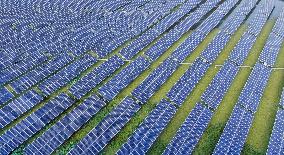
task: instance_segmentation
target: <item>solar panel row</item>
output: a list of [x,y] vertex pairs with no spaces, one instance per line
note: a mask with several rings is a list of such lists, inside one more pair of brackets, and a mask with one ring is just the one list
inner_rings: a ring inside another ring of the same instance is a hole
[[169,122],[174,115],[176,111],[176,109],[174,105],[165,100],[162,100],[156,107],[155,109],[150,112],[150,113],[128,139],[126,143],[123,144],[116,154],[122,155],[127,154],[145,154],[149,150],[151,146]]
[[[261,63],[257,62],[252,71],[242,91],[237,104],[234,109],[235,109],[230,118],[220,138],[218,143],[215,148],[214,154],[222,154],[228,152],[237,153],[235,154],[240,154],[242,150],[244,144],[254,117],[254,113],[256,112],[261,100],[263,93],[268,81],[271,74],[271,68]],[[273,5],[269,1],[265,1],[265,3],[261,7],[262,11],[259,11],[262,15],[269,16],[269,10],[263,8],[263,7],[273,9]],[[270,40],[274,38],[270,35],[267,42],[268,44]],[[238,109],[241,109],[243,115],[238,114]],[[255,19],[264,19],[258,15]],[[253,32],[258,32],[255,28]],[[236,124],[240,124],[237,127]],[[262,25],[266,22],[263,22]],[[278,18],[281,19],[281,17]]]
[[[210,66],[210,63],[214,61],[222,50],[226,44],[229,40],[230,36],[227,32],[227,23],[226,23],[222,30],[221,30],[213,40],[208,46],[201,54],[200,57],[195,60],[192,65],[173,87],[167,95],[167,97],[168,97],[178,105],[182,104],[186,98],[186,97],[193,89],[206,72]],[[241,24],[244,20],[246,18],[239,18],[241,15],[241,17],[245,17],[249,14],[250,10],[254,7],[257,2],[257,1],[252,2],[244,1],[244,2],[240,4],[240,8],[236,11],[235,15],[231,17],[231,19],[227,21],[230,22],[233,20],[238,22],[233,25],[232,25],[228,28],[236,30]],[[244,14],[240,15],[238,13],[240,9],[242,9],[243,8],[248,8],[248,9]]]
[[213,112],[202,104],[197,103],[196,105],[177,132],[175,136],[167,146],[163,154],[165,155],[176,154],[192,154],[194,148],[197,144],[202,135],[206,128],[213,114]]
[[248,79],[246,84],[241,93],[238,100],[238,104],[245,108],[246,109],[254,113],[257,111],[257,108],[260,102],[262,95],[267,84],[269,78],[272,71],[271,68],[268,68],[262,64],[258,63],[257,63],[251,73]]
[[55,98],[47,103],[42,107],[34,112],[30,115],[22,120],[14,126],[6,131],[0,136],[0,140],[2,143],[0,149],[1,154],[8,154],[37,132],[41,129],[48,123],[55,118],[75,102],[66,95],[67,94],[60,94]]
[[1,116],[0,119],[0,127],[2,128],[4,127],[13,121],[32,108],[43,100],[43,97],[34,91],[32,90],[29,91],[25,93],[20,97],[15,100],[14,100],[6,105],[0,109]]
[[223,66],[218,72],[213,79],[210,84],[203,93],[201,97],[201,100],[206,103],[209,107],[211,107],[215,110],[216,110],[226,93],[236,76],[239,70],[239,67],[234,64],[227,61],[226,61]]
[[240,154],[242,150],[247,135],[253,119],[253,117],[252,113],[244,109],[239,106],[235,106],[235,107],[227,124],[223,132],[221,137],[218,142],[214,150],[214,154]]
[[[283,140],[284,128],[284,113],[283,109],[278,109],[275,120],[274,125],[270,139],[268,147],[266,154],[268,155],[279,154],[283,154],[284,152]],[[283,100],[283,97],[282,98]]]
[[73,79],[75,78],[81,73],[96,62],[97,62],[97,59],[90,55],[84,55],[83,57],[77,60],[73,63],[64,68],[64,69],[53,75],[41,83],[40,82],[39,88],[45,95],[49,95],[54,92],[61,87],[67,84]]
[[116,75],[109,81],[106,84],[99,88],[99,93],[106,99],[110,101],[111,100],[124,88],[128,85],[140,74],[150,65],[150,63],[146,58],[139,56],[141,57],[139,57],[131,63],[119,73]]
[[[3,85],[8,82],[23,74],[32,69],[38,64],[40,64],[46,61],[47,61],[47,57],[44,56],[38,59],[36,59],[32,56],[27,59],[28,62],[26,63],[21,62],[23,61],[18,61],[14,63],[17,65],[10,67],[6,68],[2,70],[1,69],[0,75],[1,79],[0,81],[0,85]],[[20,63],[17,63],[18,62]]]
[[179,64],[176,60],[173,60],[169,58],[170,59],[165,60],[162,64],[151,73],[140,85],[133,90],[131,94],[138,100],[143,103],[146,103],[148,100],[160,87],[173,73],[175,71]]
[[14,81],[10,84],[11,86],[17,94],[19,94],[37,84],[41,81],[48,77],[49,75],[53,74],[57,71],[61,69],[73,60],[74,60],[70,55],[66,54],[62,54],[52,59],[45,64],[33,70],[25,75]]
[[132,42],[126,47],[122,49],[119,53],[124,57],[129,60],[130,59],[146,46],[149,44],[156,38],[161,34],[166,31],[169,27],[173,25],[185,15],[187,14],[201,2],[201,0],[196,0],[194,1],[188,1],[184,3],[180,8],[179,6],[179,10],[167,16],[163,19],[156,25],[148,31],[140,36]]
[[[167,147],[164,153],[167,154],[191,154],[205,130],[213,114],[209,108],[204,107],[209,112],[205,115],[201,115],[196,112],[203,107],[199,102],[197,104],[188,117],[171,142]],[[205,92],[206,93],[202,95],[201,99],[205,105],[215,110],[221,101],[223,96],[218,94],[218,91],[222,92],[226,91],[225,90],[224,86],[228,85],[230,81],[227,81],[223,78],[232,79],[234,75],[239,68],[233,64],[226,62],[222,70],[217,75],[213,80]],[[174,86],[172,90],[168,93],[168,97],[178,103],[176,105],[181,105],[186,98],[182,95],[190,93],[198,81],[206,72],[206,68],[202,69],[202,65],[198,66],[197,64],[207,63],[206,59],[198,58],[193,64],[191,68],[187,71],[181,79],[183,79],[178,85]],[[240,4],[240,8],[236,11],[243,9],[243,7],[252,9],[257,2],[251,3],[251,1],[245,1]],[[193,125],[187,125],[186,121],[187,122],[193,122],[197,120],[201,120],[201,123],[196,127]],[[221,36],[229,33],[226,33],[226,29],[222,29],[222,30],[213,40],[212,45],[216,39],[219,35]],[[186,140],[182,141],[181,139],[187,135],[191,135]],[[228,21],[235,19],[233,17],[238,18],[239,14],[236,14]],[[237,30],[242,21],[239,21],[240,23],[235,25]],[[218,52],[212,51],[212,55],[218,55]],[[172,95],[175,94],[170,92],[177,91],[176,96]],[[221,45],[219,50],[223,50]],[[179,89],[178,86],[179,85],[183,89]],[[246,14],[242,14],[241,16],[246,16]],[[207,64],[207,65],[209,69],[210,64]],[[222,38],[226,41],[226,37]],[[248,9],[247,14],[250,12]],[[211,46],[209,45],[207,48]],[[197,130],[193,129],[197,128]],[[222,42],[219,43],[222,44]]]
[[26,154],[50,154],[57,148],[75,132],[80,129],[83,125],[103,107],[107,104],[103,102],[95,95],[93,95],[85,100],[85,101],[75,108],[52,126],[39,137],[26,147],[24,150]]
[[128,97],[126,97],[118,106],[114,108],[114,110],[109,113],[101,122],[84,137],[68,154],[98,154],[107,144],[121,129],[131,118],[140,108],[141,107],[137,104],[135,102],[132,98]]
[[0,105],[1,105],[13,98],[15,96],[5,87],[4,87],[0,89]]
[[179,80],[171,89],[167,94],[167,97],[172,101],[180,107],[187,97],[187,93],[188,95],[195,87],[200,79],[203,77],[210,65],[209,63],[203,61],[203,59],[199,58],[197,58],[193,63],[191,66]]
[[105,79],[111,75],[117,70],[124,64],[124,62],[119,56],[115,55],[114,55],[105,62],[103,63],[85,76],[83,77],[79,80],[73,85],[71,87],[69,90],[75,97],[79,99],[86,94],[93,88],[94,88]]

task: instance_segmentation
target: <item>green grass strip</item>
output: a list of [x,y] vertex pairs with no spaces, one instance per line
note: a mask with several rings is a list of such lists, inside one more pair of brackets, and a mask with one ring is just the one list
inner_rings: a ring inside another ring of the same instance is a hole
[[[222,101],[220,105],[215,112],[211,121],[209,125],[198,144],[193,154],[212,154],[213,151],[217,143],[228,120],[235,105],[235,104],[238,100],[240,94],[252,70],[251,68],[241,68],[235,79],[232,84]],[[256,41],[249,55],[246,60],[245,59],[244,65],[253,66],[256,62],[261,51],[272,28],[275,22],[270,20],[270,21],[266,23],[262,31]]]
[[[255,152],[262,154],[265,154],[269,143],[270,136],[272,132],[274,122],[276,115],[277,109],[280,99],[284,84],[284,70],[273,70],[269,80],[260,104],[258,110],[255,114],[255,117],[251,128],[247,139],[243,153],[246,154],[256,153]],[[277,59],[276,66],[281,68],[284,67],[284,46],[280,51],[280,52]]]
[[209,84],[212,79],[213,79],[219,68],[219,67],[215,68],[216,61],[219,64],[224,62],[224,61],[227,57],[229,53],[234,47],[245,30],[247,26],[243,25],[232,38],[225,47],[222,51],[220,55],[217,59],[212,65],[196,87],[191,94],[187,96],[187,98],[180,108],[178,110],[176,114],[170,122],[166,129],[164,130],[157,140],[150,149],[149,154],[160,154],[163,152],[167,145],[174,136],[177,131],[184,121],[194,106],[196,102],[198,102],[200,99],[201,94],[203,93]]
[[[188,69],[189,65],[181,65],[173,74],[161,87],[149,100],[146,104],[142,106],[138,113],[135,114],[135,115],[130,121],[107,146],[102,152],[102,154],[115,154],[122,145],[126,142],[128,137],[132,135],[132,134],[139,125],[147,116],[151,110],[153,110],[155,106],[159,103],[161,99],[166,97],[166,93],[170,90],[175,83],[185,72]],[[195,60],[200,53],[201,53],[203,49],[207,47],[207,46],[218,32],[218,29],[216,29],[210,33],[207,37],[196,49],[186,60],[187,62],[191,62]],[[176,48],[189,36],[185,35],[170,48],[169,50],[173,51]],[[172,52],[166,52],[168,56]]]

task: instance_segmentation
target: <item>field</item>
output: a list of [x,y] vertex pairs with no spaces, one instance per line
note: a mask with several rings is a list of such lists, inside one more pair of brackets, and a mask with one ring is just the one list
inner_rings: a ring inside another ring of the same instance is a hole
[[[269,83],[262,98],[260,106],[251,129],[242,154],[265,154],[267,148],[275,117],[278,104],[284,83],[284,70],[275,70],[270,78]],[[199,101],[199,97],[209,84],[214,77],[220,67],[214,65],[223,64],[229,53],[234,47],[245,30],[247,26],[243,24],[234,35],[216,61],[203,78],[193,92],[193,93],[188,96],[185,102],[151,148],[148,154],[161,154],[170,141],[178,130],[177,126],[180,126],[188,115],[195,103]],[[211,154],[218,140],[242,89],[251,71],[251,68],[242,68],[223,100],[221,105],[215,113],[213,118],[193,154]],[[120,132],[103,151],[102,154],[114,154],[134,131],[147,115],[166,94],[169,90],[190,66],[186,64],[180,67],[175,71],[173,76],[171,76],[147,103]],[[186,39],[190,32],[187,33],[177,42],[160,58],[150,67],[150,69],[142,73],[136,80],[123,90],[120,94],[85,125],[58,149],[56,154],[64,154],[69,151],[73,144],[77,142],[81,139],[107,115],[111,111],[113,107],[121,102],[123,98],[130,94],[133,89],[140,84],[141,80],[148,75],[175,49]],[[254,46],[250,55],[246,60],[245,65],[250,66],[254,65],[274,24],[274,20],[269,20],[263,29],[260,36]],[[215,29],[198,47],[191,56],[187,58],[185,62],[191,63],[212,40],[219,30]],[[277,68],[284,68],[284,48],[282,48],[277,60]],[[32,141],[41,134],[48,129],[48,127],[55,123],[57,121],[53,121],[40,133],[35,135],[30,141]],[[70,109],[57,118],[58,120],[72,110]],[[59,92],[64,92],[67,90],[68,86],[66,88],[62,88]],[[20,149],[14,153],[16,154],[21,152]],[[103,83],[105,83],[111,78],[107,78]],[[79,100],[76,104],[80,104]],[[143,52],[142,50],[138,55]],[[96,88],[92,91],[95,92]]]
[[[102,107],[85,123],[61,144],[51,152],[55,155],[61,155],[66,154],[70,151],[96,127],[129,96],[134,99],[138,100],[132,92],[143,83],[144,80],[161,66],[165,61],[169,59],[180,46],[191,36],[196,32],[197,26],[201,23],[197,22],[176,41],[144,70],[132,81],[119,91],[113,99],[107,101],[104,96],[99,93],[101,87],[105,86],[136,60],[141,57],[151,60],[145,53],[157,44],[159,40],[168,34],[173,27],[160,34],[130,59],[126,59],[120,52],[143,34],[143,33],[128,40],[122,44],[102,59],[96,50],[88,50],[78,56],[71,52],[67,53],[74,59],[63,66],[64,68],[81,59],[86,54],[97,60],[81,72],[77,76],[61,86],[50,94],[46,95],[41,85],[47,78],[42,79],[21,93],[17,93],[12,84],[18,77],[7,82],[2,86],[14,95],[12,99],[0,105],[1,110],[28,91],[33,90],[44,99],[37,104],[29,109],[0,129],[0,136],[4,135],[8,131],[39,110],[55,98],[61,94],[66,94],[75,102],[36,132],[13,149],[11,153],[15,155],[25,154],[25,148],[27,147],[40,137],[80,105],[84,104],[86,100],[95,94],[107,104]],[[139,104],[141,107],[138,112],[134,113],[130,120],[126,122],[115,136],[99,152],[104,155],[115,154],[134,133],[139,126],[156,107],[162,99],[166,99],[170,103],[175,105],[177,111],[154,141],[147,153],[150,155],[162,154],[176,134],[180,127],[195,107],[197,103],[201,101],[201,96],[208,87],[218,72],[228,59],[230,55],[240,40],[249,28],[248,22],[243,22],[231,36],[229,40],[209,68],[183,102],[181,106],[178,106],[166,95],[191,67],[217,35],[223,30],[222,25],[215,26],[198,45],[178,66],[173,72],[158,88],[147,100],[146,104]],[[258,59],[275,24],[277,19],[276,17],[269,17],[259,34],[243,64],[233,81],[217,109],[212,111],[213,116],[197,144],[194,148],[192,154],[197,155],[208,155],[213,153],[215,147],[219,140],[243,89],[256,64],[260,62]],[[284,42],[283,42],[267,84],[261,99],[243,148],[241,154],[247,155],[254,154],[262,155],[266,154],[276,115],[278,108],[284,108],[279,106],[280,99],[284,84]],[[124,63],[106,77],[82,97],[78,98],[72,91],[72,87],[85,77],[104,64],[114,56],[118,56]],[[47,76],[50,77],[57,75],[59,70]],[[21,76],[25,75],[37,67],[34,67]],[[178,6],[170,11],[178,11]],[[51,56],[47,60],[53,60]],[[201,21],[206,19],[204,16]],[[159,19],[156,24],[162,20]],[[6,154],[1,151],[0,154]],[[152,26],[147,29],[154,28]],[[188,16],[186,15],[183,20]]]

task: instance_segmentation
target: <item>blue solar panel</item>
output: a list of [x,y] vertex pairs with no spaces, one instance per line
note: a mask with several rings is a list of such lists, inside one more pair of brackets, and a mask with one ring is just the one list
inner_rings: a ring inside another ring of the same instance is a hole
[[172,53],[171,57],[176,58],[179,62],[183,62],[187,56],[189,56],[203,40],[206,36],[208,34],[205,34],[199,31],[198,27],[180,46]]
[[201,2],[201,0],[197,0],[195,1],[188,1],[180,7],[179,7],[177,11],[167,16],[163,19],[156,25],[152,28],[143,34],[138,38],[132,42],[126,47],[122,49],[119,53],[127,59],[130,59],[149,44],[156,38],[174,24],[182,17],[193,9],[197,4]]
[[142,57],[138,57],[136,60],[131,63],[119,73],[115,76],[108,82],[106,84],[99,88],[99,92],[105,99],[110,100],[114,98],[120,91],[128,85],[140,74],[150,65],[150,63],[146,58]]
[[9,103],[0,109],[0,114],[1,112],[2,116],[0,119],[0,128],[2,128],[9,124],[14,120],[18,118],[18,117],[32,108],[43,100],[43,97],[34,91],[32,90],[30,90],[22,95],[18,98]]
[[[229,57],[229,60],[237,65],[242,65],[245,60],[250,52],[251,47],[252,49],[253,44],[256,40],[256,37],[248,34],[246,30],[239,42],[238,43],[234,48],[234,49],[231,53]],[[265,20],[266,22],[266,19]]]
[[120,67],[124,64],[124,62],[119,56],[115,55],[99,66],[85,76],[83,77],[73,85],[71,87],[69,91],[77,98],[79,99],[93,88],[94,88],[105,79],[114,73]]
[[165,100],[162,100],[156,107],[144,120],[134,132],[128,139],[126,143],[123,144],[116,154],[134,154],[138,152],[144,154],[149,150],[151,146],[159,135],[169,122],[174,115],[176,111],[176,108],[170,103]]
[[[150,49],[145,52],[146,55],[150,57],[153,61],[157,59],[160,56],[175,42],[185,33],[195,24],[199,21],[200,21],[202,17],[212,9],[213,9],[217,3],[221,1],[220,0],[216,0],[214,1],[207,1],[199,7],[187,17],[178,25],[163,37],[156,42]],[[188,1],[188,3],[190,2],[194,2],[192,1]],[[208,7],[203,7],[205,6],[210,6]]]
[[8,154],[29,138],[34,134],[44,127],[44,126],[56,117],[70,106],[74,102],[65,94],[60,94],[60,95],[53,99],[24,119],[11,128],[4,132],[0,137],[1,142],[3,143],[0,149],[1,154]]
[[167,147],[163,154],[165,155],[176,154],[191,154],[209,123],[210,120],[213,115],[213,112],[203,105],[198,103],[197,104],[186,119],[185,121],[179,129],[175,136],[167,146]]
[[208,105],[214,109],[216,110],[226,93],[236,76],[239,70],[239,67],[234,64],[229,62],[225,62],[224,65],[218,72],[214,78],[206,89],[204,93],[202,94],[201,99],[203,101]]
[[[106,38],[104,43],[101,44],[101,46],[97,47],[96,50],[100,57],[102,57],[106,56],[106,54],[110,52],[116,48],[124,42],[131,37],[138,34],[142,32],[148,28],[152,25],[159,19],[160,19],[165,16],[167,11],[168,11],[172,8],[178,4],[176,3],[166,3],[165,5],[161,6],[161,9],[163,9],[163,11],[154,11],[150,14],[147,16],[146,20],[143,21],[144,18],[135,18],[135,15],[132,15],[132,21],[136,19],[137,24],[137,27],[135,27],[131,28],[134,30],[130,31],[124,31],[125,34],[121,34],[119,39],[115,39],[115,37],[112,38],[114,39],[109,40],[109,38]],[[167,7],[165,6],[170,5]],[[137,19],[139,19],[141,20],[137,20]]]
[[33,67],[37,64],[40,64],[46,61],[47,59],[47,57],[45,56],[32,56],[28,58],[24,61],[28,61],[26,62],[22,61],[18,61],[16,62],[16,66],[9,66],[8,68],[1,70],[0,75],[0,85],[2,85],[8,82],[25,73],[29,70],[34,68]]
[[81,58],[77,60],[73,63],[69,65],[62,70],[50,77],[44,81],[39,85],[39,89],[45,93],[47,95],[49,95],[55,91],[59,88],[65,85],[85,70],[96,62],[97,62],[97,59],[90,55],[86,55]]
[[268,68],[261,64],[257,63],[254,68],[249,77],[239,97],[238,104],[242,105],[243,106],[247,109],[253,111],[251,112],[256,112],[265,88],[269,79],[272,70],[270,69],[272,68]]
[[119,53],[125,58],[129,60],[134,57],[137,53],[149,44],[159,35],[160,35],[155,29],[151,29],[151,30],[144,33],[138,38],[132,42],[126,47],[122,49]]
[[179,65],[180,64],[176,61],[177,60],[167,59],[146,78],[137,88],[135,88],[131,94],[142,103],[146,103],[149,98],[158,90],[165,81],[169,78]]
[[[230,35],[227,34],[222,31],[221,32],[217,34],[217,35],[213,40],[201,54],[201,57],[204,59],[208,62],[214,62],[214,61],[218,56],[221,52],[222,50],[228,42],[230,38]],[[225,28],[224,30],[226,30]]]
[[39,137],[25,148],[24,150],[26,154],[50,154],[57,148],[67,139],[93,116],[104,106],[107,105],[103,102],[95,95],[93,95],[85,100],[85,101],[57,122]]
[[0,105],[8,101],[14,97],[14,95],[6,88],[4,87],[0,89]]
[[179,80],[172,88],[167,94],[167,98],[168,97],[178,105],[180,106],[184,101],[189,93],[191,92],[198,82],[206,72],[210,65],[202,60],[202,59],[199,58],[195,60],[193,64],[184,74]]
[[140,108],[141,107],[137,104],[135,102],[132,98],[128,97],[126,97],[116,108],[107,115],[104,119],[79,142],[69,153],[70,154],[98,154],[107,144],[120,130],[131,118]]
[[242,150],[244,144],[251,125],[252,123],[253,118],[253,114],[246,110],[237,106],[236,105],[225,128],[214,150],[214,154],[240,154]]
[[274,125],[270,139],[268,147],[266,154],[268,155],[281,154],[284,152],[283,144],[284,140],[283,141],[284,127],[284,110],[280,109],[278,109],[275,120]]
[[45,78],[54,73],[63,67],[68,63],[70,63],[73,59],[72,57],[65,53],[65,54],[60,55],[51,60],[47,63],[33,70],[25,75],[14,81],[10,84],[17,94],[21,93],[31,87],[38,83]]

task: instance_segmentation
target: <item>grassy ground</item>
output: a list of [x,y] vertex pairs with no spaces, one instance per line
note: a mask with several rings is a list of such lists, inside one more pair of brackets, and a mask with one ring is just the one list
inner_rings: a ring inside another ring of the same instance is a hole
[[[169,50],[162,55],[159,59],[150,65],[150,67],[141,74],[129,85],[118,94],[115,98],[115,99],[108,103],[108,105],[99,111],[95,116],[91,118],[91,120],[86,124],[77,132],[61,146],[57,149],[56,153],[60,154],[64,154],[67,152],[81,139],[93,128],[114,108],[117,105],[137,87],[153,70],[159,66],[161,62],[167,58],[168,56],[178,45],[173,45],[173,46],[169,48]],[[139,53],[142,53],[150,47],[153,43],[141,51]],[[187,32],[184,37],[188,36],[191,32]],[[137,123],[138,119],[137,120],[133,119]],[[142,54],[139,54],[136,56],[140,55]],[[105,80],[108,81],[108,80],[109,79]]]
[[[189,65],[181,65],[173,74],[162,86],[149,100],[147,104],[143,105],[139,112],[135,114],[135,115],[131,120],[122,130],[112,141],[103,151],[103,154],[114,154],[121,146],[134,131],[144,119],[148,114],[155,106],[156,104],[160,102],[161,99],[166,97],[166,94],[187,69],[188,69]],[[215,30],[211,32],[208,36],[186,60],[188,62],[192,62],[201,53],[202,49],[204,49],[217,33],[218,31],[216,28]],[[177,41],[172,47],[167,50],[166,55],[168,55],[174,51],[188,36],[191,33],[187,33],[189,34],[186,34]]]
[[[256,152],[260,154],[265,154],[266,152],[273,126],[277,110],[278,102],[279,104],[281,94],[284,84],[284,70],[274,70],[271,75],[268,84],[266,88],[260,104],[258,111],[256,112],[252,127],[250,130],[246,144],[243,153],[245,154],[249,154],[253,153],[250,151]],[[280,52],[275,66],[278,67],[283,68],[284,66],[284,47],[283,47]]]
[[[37,105],[33,108],[14,121],[3,129],[0,130],[0,134],[13,126],[41,107],[47,102],[59,94],[63,92],[67,94],[71,97],[75,99],[76,102],[69,108],[49,123],[42,129],[37,133],[27,140],[26,142],[21,145],[13,152],[14,154],[21,153],[23,148],[34,140],[38,137],[48,129],[55,123],[80,104],[81,104],[84,99],[96,92],[97,88],[108,81],[111,77],[106,79],[101,85],[94,89],[80,100],[76,100],[74,96],[68,91],[71,86],[78,80],[90,72],[96,67],[100,65],[104,61],[99,61],[85,71],[66,85],[56,91],[49,96],[44,99],[44,101]],[[128,89],[119,94],[107,107],[103,108],[101,112],[96,117],[91,119],[86,125],[82,127],[82,130],[74,135],[71,139],[67,140],[64,145],[59,148],[56,152],[60,153],[64,153],[69,150],[71,146],[83,137],[101,120],[117,105],[121,102],[124,97],[131,93],[126,93]],[[159,64],[157,60],[148,70],[144,72],[144,74],[139,77],[137,81],[140,81],[154,70]],[[116,54],[124,47],[132,41],[130,40],[115,50],[105,58],[107,59]],[[143,50],[138,53],[133,59],[142,54],[146,50],[154,44],[157,39],[166,33],[163,33],[148,46]],[[131,92],[139,83],[134,82],[135,86],[128,85],[129,92]],[[117,71],[116,71],[114,75],[121,71],[121,70],[131,62],[128,62],[123,66]],[[92,51],[87,52],[95,57],[98,57],[96,53]],[[34,86],[29,89],[34,89],[40,93],[42,92],[36,87],[38,86]],[[164,58],[166,58],[168,54],[165,54]],[[10,88],[8,84],[6,88]],[[161,57],[160,61],[164,60]],[[10,92],[13,92],[12,88]]]
[[230,52],[236,44],[243,33],[246,27],[244,24],[232,38],[221,53],[220,55],[207,72],[204,77],[199,83],[192,93],[188,96],[186,100],[183,104],[179,109],[174,117],[170,122],[166,129],[163,131],[161,135],[150,149],[149,154],[161,154],[164,150],[177,131],[178,129],[186,118],[191,110],[194,106],[196,102],[200,101],[200,97],[201,95],[209,84],[218,70],[218,68],[215,68],[215,64],[222,64]]
[[[222,102],[215,113],[207,129],[201,139],[195,150],[194,154],[211,154],[213,151],[221,135],[226,123],[229,118],[234,106],[237,101],[242,89],[243,88],[248,77],[251,72],[251,68],[241,68],[238,74],[233,83],[226,94]],[[275,21],[269,21],[265,26],[263,30],[257,40],[244,64],[249,66],[253,66],[257,60],[258,57],[273,26],[274,22]],[[244,153],[250,152],[249,150],[245,149],[244,148]],[[250,139],[254,139],[251,137],[247,138]]]
[[[242,154],[265,154],[273,126],[280,95],[284,84],[284,70],[274,70],[266,88],[258,110],[257,111],[244,148]],[[200,97],[212,80],[220,68],[215,65],[224,63],[230,52],[234,47],[246,29],[246,25],[242,25],[229,42],[194,90],[187,98],[168,125],[152,146],[148,154],[161,154],[164,150],[192,109],[196,102],[200,101]],[[222,102],[216,111],[209,125],[196,148],[193,154],[211,154],[215,147],[223,130],[242,89],[248,77],[251,72],[251,68],[241,68],[233,83]],[[192,33],[189,31],[166,51],[166,52],[145,71],[121,92],[115,99],[108,103],[106,107],[102,108],[96,115],[77,132],[54,152],[54,154],[65,154],[81,139],[91,130],[117,105],[127,96],[155,69]],[[144,105],[118,134],[107,146],[102,152],[102,154],[114,154],[135,130],[148,114],[162,98],[166,98],[166,94],[175,83],[191,65],[181,65],[174,73],[150,99],[148,103]],[[244,64],[250,66],[254,65],[272,28],[274,21],[269,21],[266,25]],[[0,134],[14,125],[42,106],[49,100],[53,98],[61,92],[65,92],[69,95],[68,90],[73,82],[74,82],[91,71],[102,62],[99,62],[94,65],[84,72],[70,83],[54,93],[43,102],[14,121],[5,128],[0,130]],[[17,149],[13,154],[21,154],[23,147],[30,143],[47,130],[52,125],[82,102],[82,100],[79,100],[67,110],[46,126],[39,132],[30,138]],[[197,48],[184,62],[193,62],[218,32],[216,28]],[[283,46],[277,60],[276,67],[284,67],[284,48]],[[153,43],[138,53],[135,57],[142,55],[144,51],[153,45]],[[96,92],[98,86],[89,93],[84,98]],[[107,57],[117,54],[122,47]],[[126,63],[122,68],[114,73],[116,74],[129,63]],[[111,78],[107,78],[101,85],[107,82]],[[11,88],[8,85],[9,91]],[[95,56],[96,53],[91,54]]]

